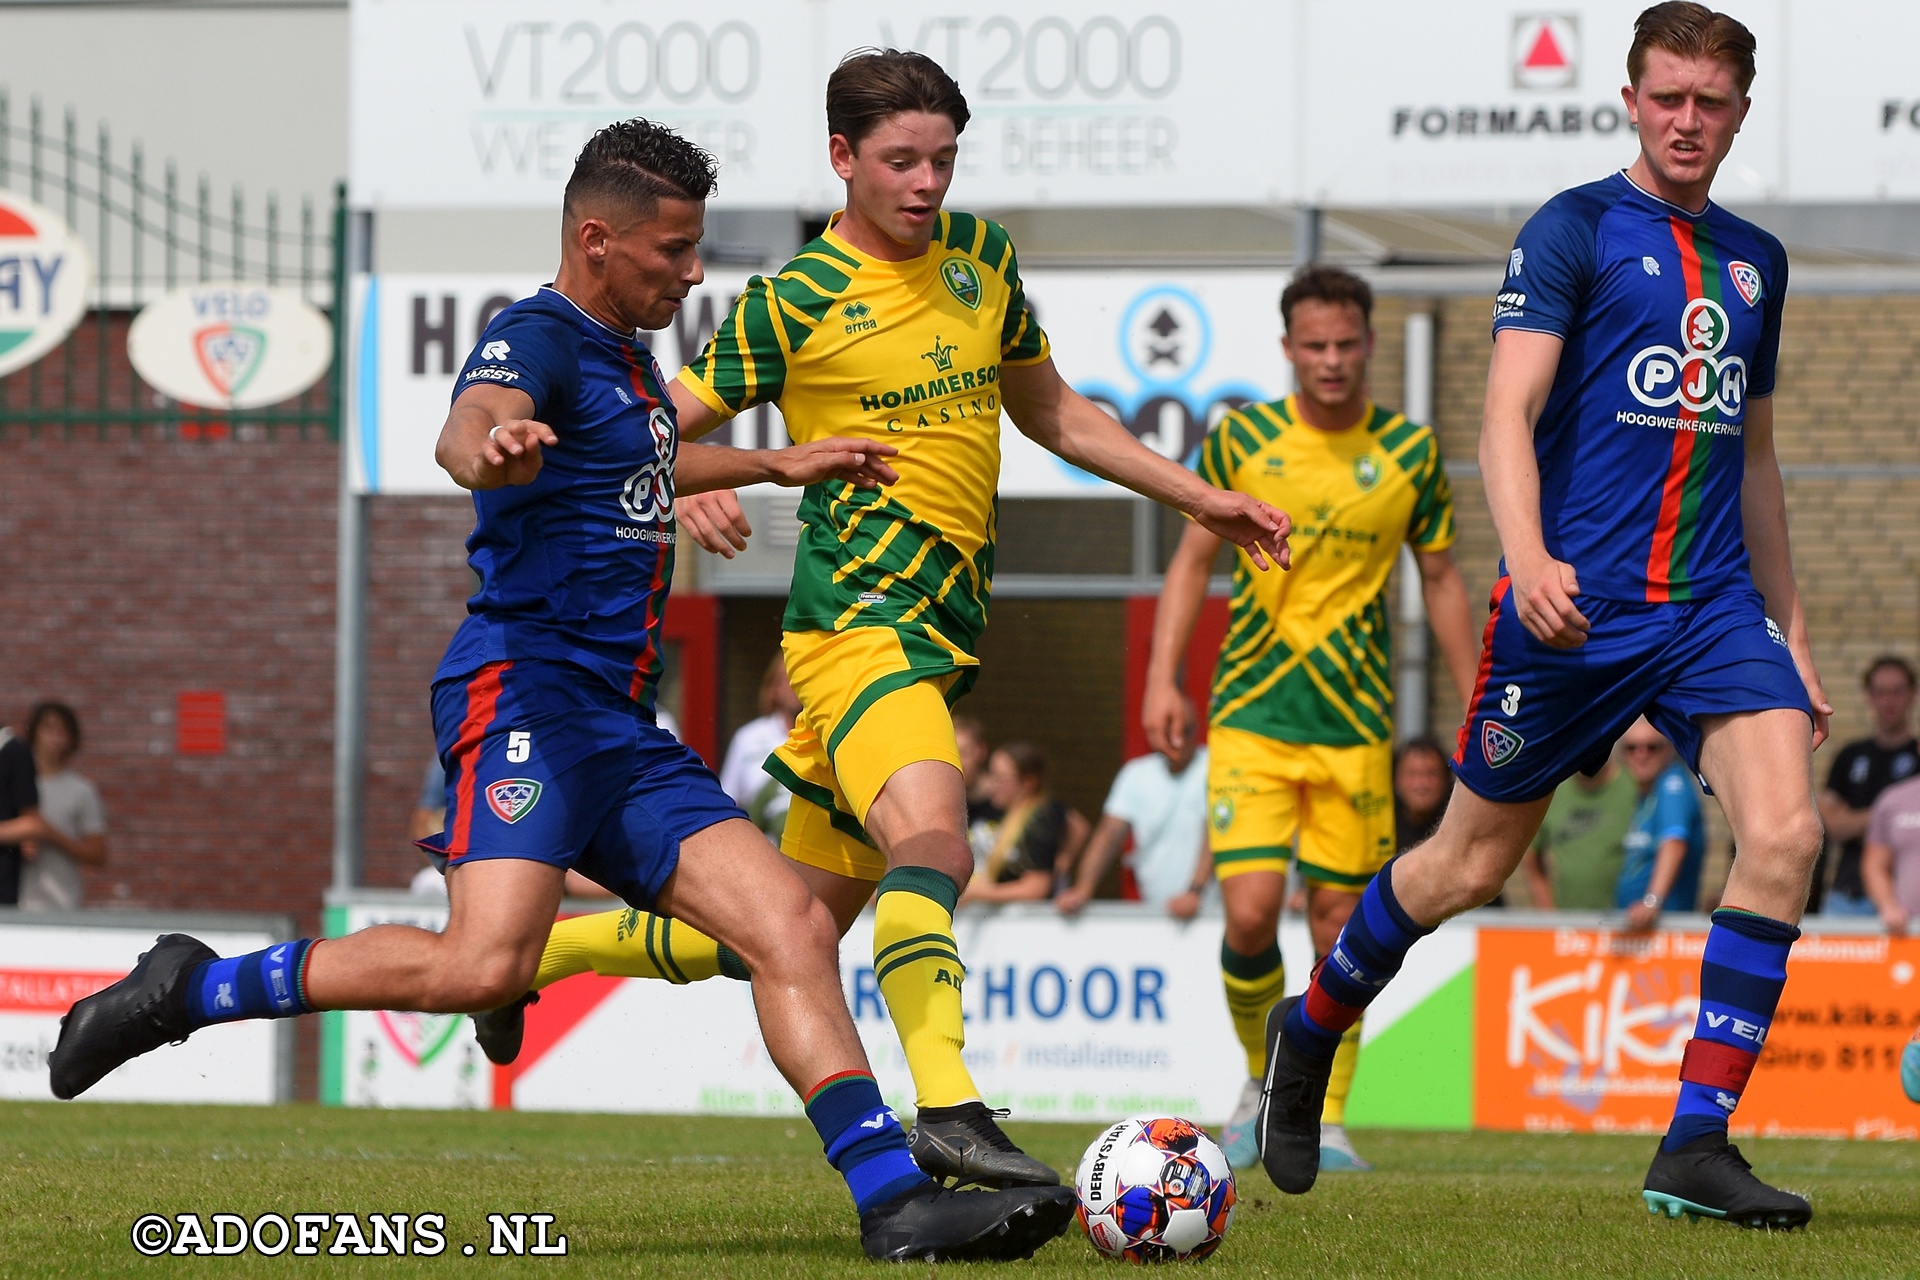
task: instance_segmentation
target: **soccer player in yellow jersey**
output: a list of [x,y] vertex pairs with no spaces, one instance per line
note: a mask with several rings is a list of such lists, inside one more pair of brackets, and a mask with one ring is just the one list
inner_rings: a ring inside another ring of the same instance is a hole
[[[1326,955],[1370,878],[1395,852],[1392,784],[1393,690],[1386,583],[1404,542],[1413,548],[1431,624],[1464,708],[1475,677],[1477,650],[1464,583],[1448,549],[1455,538],[1452,501],[1434,433],[1369,400],[1366,367],[1374,345],[1371,290],[1362,279],[1337,268],[1312,265],[1296,275],[1282,294],[1283,349],[1294,367],[1297,392],[1284,400],[1247,406],[1224,417],[1201,446],[1200,473],[1210,483],[1279,504],[1296,513],[1291,573],[1259,575],[1244,558],[1236,561],[1229,626],[1215,671],[1209,725],[1209,842],[1227,916],[1221,961],[1228,1005],[1251,1077],[1222,1143],[1236,1167],[1258,1159],[1254,1118],[1265,1068],[1265,1020],[1285,984],[1277,935],[1289,860],[1296,859],[1308,889],[1308,923],[1317,955]],[[1149,742],[1169,754],[1189,744],[1194,726],[1177,678],[1222,540],[1199,524],[1188,527],[1166,573],[1156,618],[1143,712]],[[1358,1027],[1340,1046],[1323,1113],[1321,1169],[1365,1170],[1344,1134],[1344,1110],[1358,1052]]]
[[[915,1159],[934,1176],[989,1185],[1057,1183],[1057,1173],[1021,1152],[1000,1130],[961,1059],[963,967],[950,916],[972,869],[961,770],[949,708],[973,683],[991,583],[1002,408],[1020,430],[1074,464],[1187,513],[1214,538],[1235,542],[1257,568],[1286,563],[1287,517],[1259,498],[1214,487],[1141,445],[1119,423],[1064,384],[1026,299],[1007,232],[985,219],[942,210],[968,108],[958,87],[931,58],[891,50],[850,55],[828,80],[829,159],[847,187],[847,207],[775,277],[753,279],[706,349],[670,388],[683,438],[695,438],[755,404],[777,402],[796,442],[860,435],[885,443],[872,460],[878,488],[843,482],[807,488],[782,650],[802,709],[792,734],[766,767],[794,793],[781,847],[845,929],[874,898],[874,970],[916,1082]],[[556,927],[541,980],[585,970],[663,974],[641,940],[666,940],[666,923],[611,913]],[[682,450],[676,475],[689,492],[773,478],[760,453],[694,446]],[[731,499],[681,502],[681,525],[709,547],[747,532]],[[725,955],[683,925],[672,928],[678,952],[698,957],[697,974],[719,972]]]

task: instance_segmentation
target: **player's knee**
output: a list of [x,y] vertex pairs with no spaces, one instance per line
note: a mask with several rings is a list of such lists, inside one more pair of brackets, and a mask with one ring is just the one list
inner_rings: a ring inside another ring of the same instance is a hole
[[765,913],[756,941],[760,957],[742,954],[750,969],[755,973],[837,966],[839,934],[836,922],[829,908],[813,895],[804,893],[781,903],[779,909]]
[[1824,827],[1811,806],[1769,819],[1736,853],[1750,856],[1750,861],[1764,860],[1769,866],[1779,868],[1780,875],[1796,874],[1812,866],[1819,856],[1825,837]]
[[537,971],[538,955],[528,957],[515,953],[503,954],[496,952],[487,955],[461,959],[448,977],[447,1002],[462,1011],[477,1012],[501,1007],[514,1001],[528,990]]

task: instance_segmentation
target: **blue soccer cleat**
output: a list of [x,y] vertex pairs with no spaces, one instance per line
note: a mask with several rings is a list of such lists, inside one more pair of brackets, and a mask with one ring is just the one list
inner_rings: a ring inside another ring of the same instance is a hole
[[1249,1078],[1244,1087],[1237,1106],[1221,1132],[1220,1145],[1231,1167],[1237,1170],[1248,1168],[1259,1162],[1258,1114],[1261,1094],[1261,1082]]
[[1904,1092],[1909,1101],[1920,1104],[1920,1030],[1904,1047],[1901,1060],[1901,1081]]

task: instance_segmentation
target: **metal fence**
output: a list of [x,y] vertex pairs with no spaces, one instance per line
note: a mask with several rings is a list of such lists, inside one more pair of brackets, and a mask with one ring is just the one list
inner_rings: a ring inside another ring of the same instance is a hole
[[[61,215],[94,252],[96,277],[90,312],[63,344],[33,364],[0,379],[0,439],[18,435],[153,436],[182,439],[338,438],[344,349],[338,302],[344,295],[345,186],[336,187],[330,208],[318,209],[312,196],[301,196],[297,211],[284,208],[277,194],[269,191],[254,214],[240,186],[218,201],[205,174],[186,193],[173,161],[160,163],[157,183],[139,141],[117,152],[104,122],[84,145],[71,107],[52,131],[39,100],[31,101],[21,121],[6,90],[0,87],[0,187]],[[281,404],[231,413],[178,404],[146,385],[132,368],[126,346],[128,326],[143,304],[178,285],[228,282],[297,286],[305,299],[329,313],[335,328],[334,360],[329,376],[304,394]]]

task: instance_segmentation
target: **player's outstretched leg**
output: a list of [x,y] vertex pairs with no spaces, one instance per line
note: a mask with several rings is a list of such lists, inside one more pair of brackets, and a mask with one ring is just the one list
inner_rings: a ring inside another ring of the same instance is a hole
[[1225,917],[1220,956],[1221,976],[1230,1018],[1246,1059],[1249,1080],[1221,1135],[1223,1152],[1235,1169],[1259,1162],[1258,1111],[1267,1062],[1266,1025],[1270,1012],[1283,996],[1286,976],[1276,934],[1286,892],[1287,862],[1277,858],[1272,865],[1247,865],[1247,860],[1221,860],[1219,880]]
[[1282,1002],[1269,1017],[1267,1030],[1268,1062],[1260,1119],[1261,1159],[1270,1177],[1282,1191],[1301,1195],[1312,1188],[1319,1172],[1321,1128],[1327,1086],[1342,1039],[1360,1020],[1367,1005],[1399,970],[1409,948],[1433,928],[1416,922],[1401,906],[1392,889],[1392,874],[1398,860],[1384,867],[1369,884],[1330,952],[1320,963],[1305,995]]
[[525,1009],[538,1001],[538,992],[563,978],[593,972],[608,976],[651,978],[681,984],[722,976],[742,981],[750,980],[745,964],[732,951],[695,930],[666,916],[632,908],[574,917],[556,922],[545,946],[532,989],[507,1006],[473,1015],[476,1039],[490,1061],[505,1066],[517,1059],[524,1035]]
[[890,1259],[1004,1259],[1025,1257],[1068,1227],[1076,1199],[1070,1188],[1051,1187],[959,1194],[939,1186],[917,1166],[900,1125],[875,1084],[839,985],[838,929],[831,913],[753,827],[742,819],[729,819],[682,840],[677,867],[659,895],[659,907],[733,946],[751,970],[756,1012],[770,1057],[802,1096],[829,1160],[846,1180],[860,1216],[863,1247],[870,1257]]
[[1698,767],[1722,805],[1740,853],[1730,872],[1721,910],[1715,911],[1702,958],[1698,1021],[1683,1056],[1674,1117],[1648,1172],[1642,1196],[1651,1212],[1719,1218],[1749,1227],[1792,1227],[1807,1224],[1813,1213],[1806,1199],[1763,1183],[1727,1137],[1728,1126],[1764,1042],[1786,979],[1786,966],[1824,834],[1811,795],[1811,732],[1797,678],[1789,668],[1782,675],[1789,692],[1774,709],[1702,716]]

